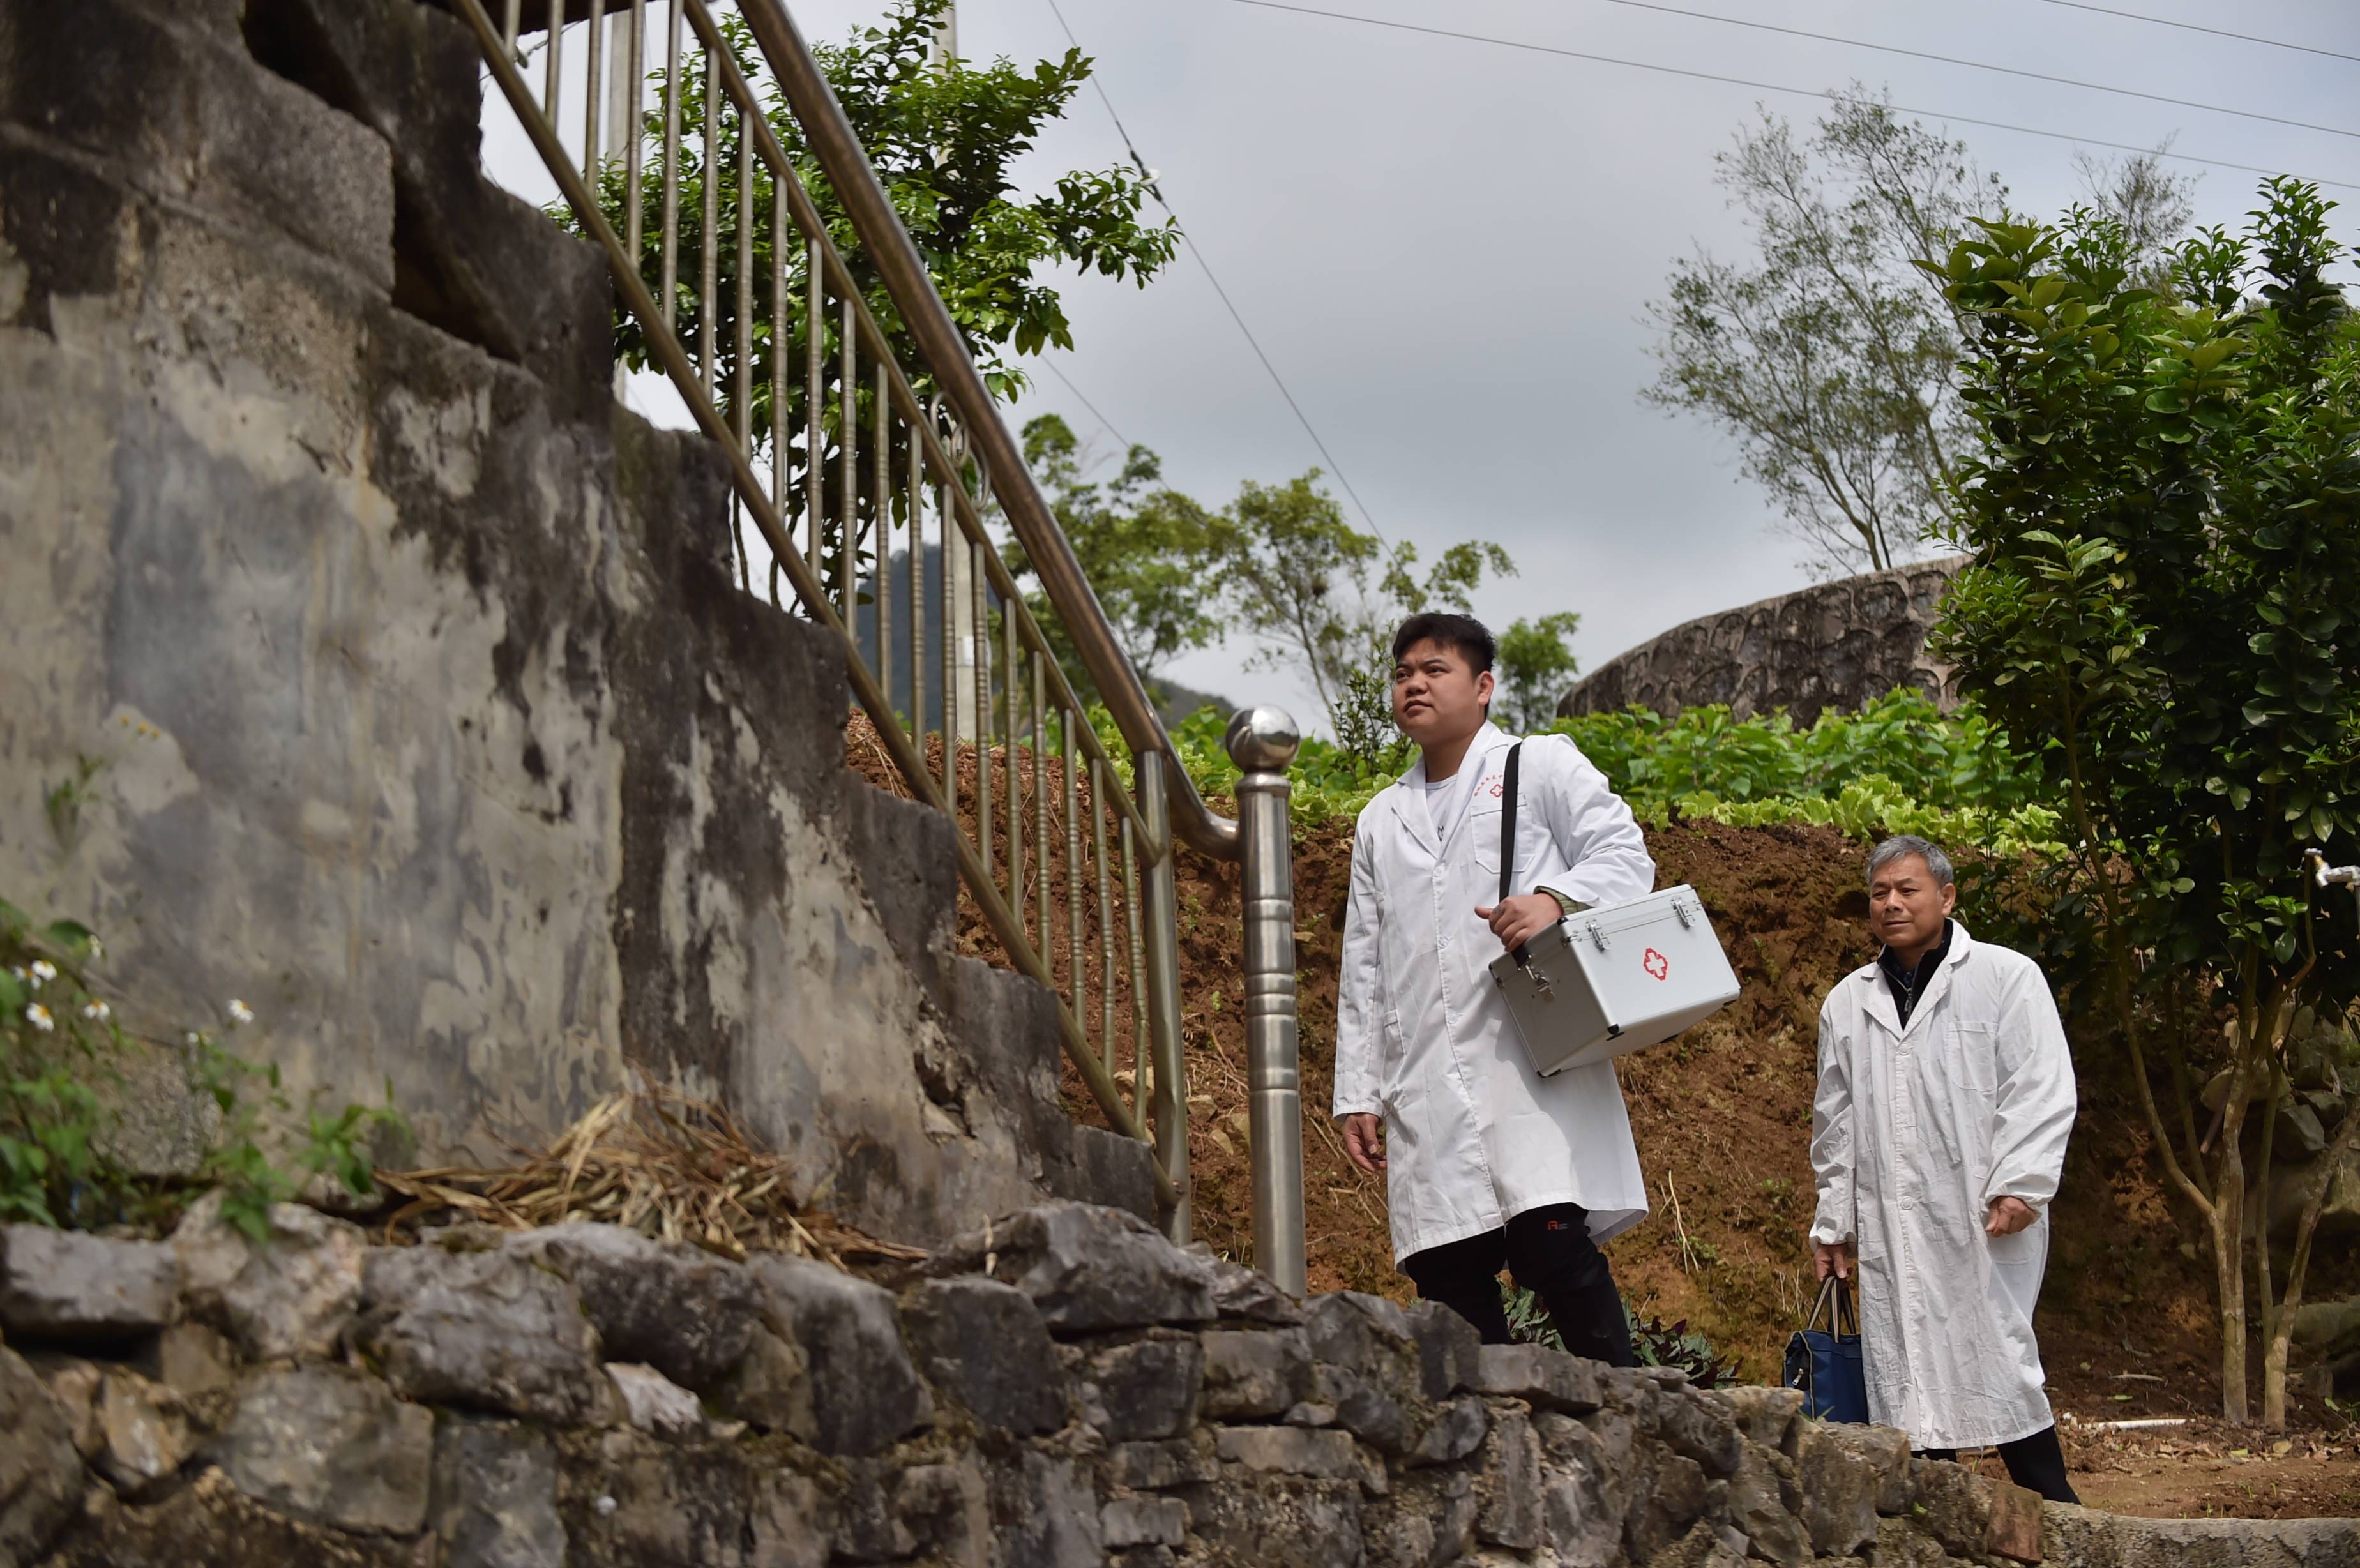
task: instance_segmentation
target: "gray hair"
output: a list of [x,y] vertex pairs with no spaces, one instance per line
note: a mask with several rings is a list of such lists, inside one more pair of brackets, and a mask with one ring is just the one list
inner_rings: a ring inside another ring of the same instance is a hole
[[1925,838],[1911,833],[1892,836],[1877,844],[1872,852],[1867,864],[1867,880],[1872,886],[1878,871],[1891,863],[1913,856],[1922,858],[1938,887],[1953,884],[1955,880],[1953,866],[1944,851]]

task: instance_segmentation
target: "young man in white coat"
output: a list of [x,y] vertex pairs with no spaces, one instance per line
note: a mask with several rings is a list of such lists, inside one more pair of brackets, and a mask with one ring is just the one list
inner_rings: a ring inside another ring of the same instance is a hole
[[1951,915],[1957,894],[1948,856],[1924,839],[1905,834],[1878,844],[1869,860],[1870,921],[1882,955],[1834,986],[1822,1007],[1811,1150],[1819,1201],[1811,1232],[1819,1277],[1857,1278],[1863,1355],[1871,1419],[1909,1433],[1913,1447],[1932,1457],[1951,1458],[1960,1447],[1996,1446],[2014,1480],[2051,1500],[2073,1502],[2032,1326],[2049,1241],[2048,1207],[2057,1192],[2077,1106],[2075,1073],[2050,988],[2031,958],[1974,939]]
[[1644,1217],[1648,1203],[1619,1084],[1611,1063],[1567,1070],[1546,1080],[1535,1073],[1487,964],[1576,909],[1624,903],[1653,891],[1655,867],[1631,811],[1567,736],[1538,737],[1523,743],[1511,886],[1528,890],[1499,898],[1505,763],[1514,738],[1489,722],[1495,643],[1480,623],[1463,615],[1423,615],[1407,620],[1393,638],[1394,722],[1420,748],[1419,763],[1370,801],[1356,824],[1340,979],[1333,1113],[1343,1121],[1348,1155],[1363,1170],[1386,1172],[1394,1257],[1424,1298],[1445,1302],[1474,1324],[1487,1344],[1510,1339],[1497,1276],[1504,1265],[1542,1300],[1572,1352],[1622,1366],[1634,1361],[1622,1301],[1599,1244]]

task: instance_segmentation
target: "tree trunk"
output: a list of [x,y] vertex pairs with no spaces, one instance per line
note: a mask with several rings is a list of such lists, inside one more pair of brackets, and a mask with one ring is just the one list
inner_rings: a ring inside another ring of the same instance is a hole
[[2216,1262],[2216,1282],[2220,1301],[2223,1419],[2240,1423],[2247,1419],[2246,1370],[2246,1343],[2241,1241],[2228,1205],[2223,1203],[2210,1216]]
[[2360,1101],[2347,1105],[2338,1135],[2320,1160],[2317,1181],[2298,1221],[2283,1301],[2278,1305],[2266,1348],[2263,1421],[2271,1430],[2283,1430],[2287,1417],[2287,1376],[2293,1321],[2300,1306],[2315,1229],[2338,1168],[2360,1142]]

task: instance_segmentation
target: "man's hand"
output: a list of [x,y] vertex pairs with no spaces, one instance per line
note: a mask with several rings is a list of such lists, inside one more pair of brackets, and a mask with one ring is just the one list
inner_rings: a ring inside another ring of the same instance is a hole
[[1998,1237],[2015,1234],[2033,1224],[2038,1217],[2037,1211],[2016,1197],[2002,1195],[1992,1200],[1985,1227],[1987,1236]]
[[1343,1119],[1344,1139],[1348,1158],[1360,1170],[1373,1173],[1382,1172],[1386,1164],[1382,1117],[1373,1113],[1349,1113]]
[[1564,911],[1556,898],[1549,894],[1538,893],[1509,897],[1494,906],[1475,908],[1477,918],[1485,920],[1506,951],[1512,952],[1560,920]]
[[1850,1279],[1854,1267],[1854,1249],[1852,1242],[1823,1243],[1814,1241],[1813,1246],[1817,1281],[1824,1281],[1832,1274],[1839,1279]]

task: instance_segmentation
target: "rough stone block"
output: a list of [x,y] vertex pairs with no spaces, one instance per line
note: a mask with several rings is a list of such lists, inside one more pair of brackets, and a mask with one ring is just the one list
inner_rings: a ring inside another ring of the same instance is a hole
[[637,1429],[660,1437],[690,1438],[704,1435],[708,1424],[697,1395],[673,1382],[655,1368],[641,1363],[608,1363],[605,1370],[617,1393],[626,1420]]
[[1217,1421],[1253,1420],[1285,1415],[1305,1400],[1312,1387],[1312,1362],[1306,1340],[1299,1329],[1207,1330],[1200,1336],[1204,1354],[1204,1415]]
[[9,1350],[0,1349],[0,1562],[35,1562],[77,1508],[82,1492],[82,1467],[66,1416],[23,1359]]
[[1065,1423],[1068,1402],[1066,1381],[1054,1343],[1029,1298],[1012,1287],[984,1278],[963,1277],[924,1281],[901,1302],[901,1319],[912,1356],[932,1383],[986,1425],[1024,1434],[1053,1431]]
[[764,1431],[788,1433],[806,1443],[817,1443],[818,1430],[810,1363],[803,1348],[763,1327],[757,1330],[737,1368],[712,1393],[716,1410]]
[[1851,1423],[1817,1423],[1816,1428],[1828,1441],[1841,1446],[1868,1466],[1876,1478],[1875,1508],[1880,1515],[1896,1515],[1908,1511],[1912,1504],[1913,1465],[1909,1441],[1906,1433],[1888,1427]]
[[1748,1541],[1739,1532],[1699,1520],[1684,1536],[1648,1560],[1647,1568],[1743,1568],[1748,1557]]
[[564,1568],[568,1538],[557,1508],[558,1470],[554,1450],[546,1433],[516,1423],[448,1415],[436,1422],[429,1523],[444,1547],[443,1568]]
[[1451,1568],[1476,1550],[1475,1525],[1480,1506],[1472,1479],[1464,1470],[1423,1471],[1403,1477],[1390,1497],[1364,1508],[1362,1528],[1369,1568]]
[[1485,1443],[1482,1473],[1478,1487],[1480,1503],[1477,1531],[1483,1540],[1521,1551],[1540,1547],[1546,1536],[1540,1442],[1527,1416],[1511,1409],[1494,1413]]
[[1440,1407],[1424,1427],[1407,1458],[1412,1465],[1452,1463],[1467,1456],[1481,1445],[1490,1423],[1489,1412],[1479,1396],[1462,1396]]
[[2042,1562],[2042,1498],[2038,1493],[2010,1483],[1994,1483],[1991,1487],[1991,1519],[1984,1549],[1989,1553],[2028,1564]]
[[234,1350],[224,1334],[205,1324],[182,1321],[164,1330],[156,1340],[151,1356],[142,1363],[148,1371],[185,1398],[199,1399],[230,1388],[235,1383]]
[[1110,1450],[1106,1466],[1108,1477],[1113,1485],[1136,1490],[1164,1489],[1212,1479],[1218,1473],[1216,1462],[1201,1429],[1195,1438],[1155,1442],[1137,1442],[1117,1444]]
[[1364,1556],[1361,1491],[1354,1482],[1275,1475],[1258,1475],[1251,1485],[1209,1488],[1187,1496],[1192,1533],[1207,1543],[1212,1561],[1245,1563],[1286,1563],[1291,1568],[1358,1568]]
[[1686,1386],[1660,1387],[1643,1404],[1643,1429],[1703,1466],[1710,1475],[1724,1476],[1733,1472],[1741,1454],[1743,1442],[1732,1410],[1724,1402]]
[[1351,1436],[1340,1431],[1279,1426],[1250,1426],[1219,1429],[1216,1434],[1216,1451],[1221,1459],[1240,1465],[1251,1471],[1335,1479],[1358,1477],[1359,1469]]
[[1076,1203],[1057,1202],[1027,1209],[953,1240],[933,1258],[928,1270],[939,1276],[984,1272],[1025,1292],[1053,1332],[1073,1334],[1164,1324],[1194,1324],[1215,1319],[1214,1276],[1210,1262],[1175,1245],[1134,1214]]
[[1229,1259],[1209,1259],[1214,1272],[1214,1302],[1221,1320],[1237,1320],[1279,1326],[1300,1324],[1306,1316],[1301,1303],[1288,1295],[1262,1272]]
[[1620,1560],[1622,1542],[1621,1510],[1610,1507],[1601,1479],[1585,1465],[1578,1463],[1545,1471],[1543,1510],[1548,1541],[1564,1568],[1607,1568]]
[[393,1388],[416,1400],[567,1424],[593,1422],[614,1409],[610,1387],[601,1373],[596,1335],[572,1286],[519,1252],[502,1250],[464,1252],[431,1245],[374,1252],[368,1259],[358,1341],[377,1360]]
[[1555,1410],[1581,1414],[1599,1409],[1598,1365],[1546,1346],[1521,1344],[1480,1346],[1473,1388],[1484,1395],[1524,1399],[1536,1410]]
[[1318,1296],[1307,1304],[1306,1326],[1312,1352],[1317,1359],[1365,1371],[1378,1367],[1389,1355],[1413,1347],[1416,1340],[1407,1314],[1396,1302],[1360,1292],[1345,1291]]
[[116,1239],[28,1224],[0,1226],[0,1324],[11,1336],[76,1342],[107,1341],[160,1330],[178,1316],[180,1266],[168,1244]]
[[1792,1462],[1775,1449],[1749,1441],[1730,1484],[1728,1505],[1730,1522],[1751,1540],[1753,1552],[1782,1568],[1795,1568],[1812,1560],[1811,1541],[1797,1515],[1802,1502]]
[[1326,1361],[1314,1364],[1314,1399],[1334,1410],[1336,1422],[1390,1455],[1406,1454],[1418,1432],[1409,1409],[1386,1388],[1374,1379],[1350,1368]]
[[1802,1519],[1819,1555],[1848,1558],[1877,1536],[1878,1501],[1885,1487],[1885,1475],[1843,1435],[1856,1428],[1812,1421],[1802,1427],[1796,1462],[1798,1486],[1803,1499]]
[[171,1239],[191,1311],[225,1333],[246,1355],[257,1360],[333,1356],[352,1320],[360,1293],[365,1237],[357,1226],[300,1205],[283,1203],[271,1207],[269,1239],[258,1247],[223,1216],[221,1194],[215,1192],[200,1200],[182,1219]]
[[1750,1442],[1770,1449],[1787,1452],[1797,1418],[1806,1400],[1801,1390],[1748,1385],[1739,1388],[1710,1391],[1709,1397],[1727,1405],[1742,1434]]
[[1633,1563],[1645,1563],[1658,1552],[1685,1535],[1704,1513],[1709,1502],[1708,1482],[1703,1469],[1695,1460],[1673,1452],[1657,1441],[1642,1437],[1633,1446],[1625,1480],[1629,1499],[1623,1519],[1624,1544]]
[[1480,1381],[1480,1356],[1483,1347],[1475,1327],[1452,1309],[1434,1301],[1419,1301],[1405,1311],[1418,1349],[1424,1396],[1430,1400],[1441,1400],[1459,1391],[1475,1388]]
[[106,1373],[93,1410],[100,1440],[97,1465],[120,1493],[133,1497],[178,1472],[194,1447],[191,1423],[182,1399],[173,1389],[118,1367]]
[[1093,1350],[1083,1358],[1083,1375],[1093,1391],[1085,1397],[1094,1422],[1109,1442],[1123,1442],[1173,1437],[1186,1432],[1196,1419],[1203,1378],[1204,1352],[1195,1336],[1157,1333],[1144,1338]]
[[1991,1533],[1994,1484],[1956,1463],[1914,1459],[1907,1464],[1918,1522],[1955,1556],[1980,1555],[1985,1549]]
[[1001,1563],[1039,1564],[1043,1568],[1104,1568],[1105,1550],[1100,1534],[1099,1502],[1087,1471],[1074,1460],[1051,1456],[1027,1448],[1015,1465],[997,1466],[991,1478],[993,1515],[1003,1523],[992,1542]]
[[1100,1508],[1100,1529],[1103,1544],[1109,1548],[1158,1545],[1175,1548],[1185,1542],[1187,1521],[1187,1508],[1179,1498],[1153,1497],[1132,1497],[1109,1499]]
[[685,1244],[662,1242],[609,1225],[573,1223],[521,1235],[507,1245],[544,1262],[573,1284],[609,1359],[650,1365],[675,1384],[704,1393],[736,1368],[760,1324],[760,1288],[742,1266]]
[[832,1453],[858,1455],[877,1453],[928,1421],[933,1407],[901,1337],[895,1301],[888,1291],[820,1263],[768,1253],[748,1266],[765,1291],[765,1317],[771,1331],[800,1348],[808,1362],[814,1431],[819,1446]]
[[757,1462],[733,1446],[677,1444],[622,1427],[588,1438],[577,1435],[562,1445],[559,1501],[569,1568],[823,1568],[828,1561],[834,1513],[816,1483],[793,1470]]
[[231,1421],[208,1446],[207,1453],[241,1492],[269,1508],[321,1524],[364,1533],[412,1534],[423,1526],[429,1501],[433,1454],[433,1418],[424,1408],[398,1400],[378,1380],[337,1367],[310,1367],[261,1373],[246,1386]]
[[98,1416],[98,1406],[104,1377],[103,1368],[81,1359],[46,1357],[38,1373],[51,1398],[64,1416],[76,1450],[85,1461],[95,1459],[104,1442]]

